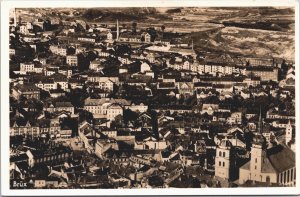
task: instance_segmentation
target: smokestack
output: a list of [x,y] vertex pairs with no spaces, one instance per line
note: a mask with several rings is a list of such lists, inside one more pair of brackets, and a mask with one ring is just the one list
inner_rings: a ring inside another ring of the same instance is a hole
[[16,21],[17,20],[16,13],[16,8],[14,8],[14,27],[16,27],[17,26]]
[[117,35],[116,39],[119,40],[119,23],[117,18]]

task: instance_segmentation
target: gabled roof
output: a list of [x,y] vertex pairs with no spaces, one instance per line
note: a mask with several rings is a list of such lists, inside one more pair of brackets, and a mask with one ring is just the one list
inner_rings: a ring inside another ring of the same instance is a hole
[[[283,145],[279,144],[279,145],[273,147],[269,149],[267,149],[266,154],[264,154],[262,161],[262,173],[281,173],[285,171],[294,167],[295,167],[295,153],[285,145]],[[250,170],[250,161],[249,161],[240,168],[243,169]]]

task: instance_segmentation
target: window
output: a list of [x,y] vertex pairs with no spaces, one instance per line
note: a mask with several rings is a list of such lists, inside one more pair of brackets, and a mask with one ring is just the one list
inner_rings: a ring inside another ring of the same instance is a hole
[[221,166],[221,161],[219,161],[219,166]]
[[257,163],[257,158],[255,158],[255,163]]
[[255,169],[256,171],[257,167],[255,164]]
[[286,170],[284,173],[284,178],[283,183],[286,183]]
[[223,152],[223,157],[225,157],[225,152]]
[[223,167],[225,167],[225,162],[223,162]]

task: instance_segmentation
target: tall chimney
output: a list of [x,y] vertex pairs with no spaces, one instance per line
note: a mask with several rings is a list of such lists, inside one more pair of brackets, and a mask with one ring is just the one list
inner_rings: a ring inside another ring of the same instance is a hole
[[17,25],[16,20],[17,20],[16,13],[16,8],[14,8],[14,27],[18,26]]
[[115,39],[119,40],[119,23],[117,18],[117,38]]

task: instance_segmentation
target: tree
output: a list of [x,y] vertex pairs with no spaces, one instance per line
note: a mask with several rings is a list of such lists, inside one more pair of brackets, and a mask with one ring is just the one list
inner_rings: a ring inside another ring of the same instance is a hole
[[128,54],[132,53],[131,52],[131,46],[127,44],[120,44],[122,45],[117,45],[115,49],[115,55],[119,56],[127,53]]
[[68,47],[67,50],[67,55],[72,55],[76,53],[76,49],[73,47]]
[[83,54],[79,54],[77,55],[78,59],[78,67],[80,72],[81,70],[81,72],[89,69],[90,62],[87,57],[86,58]]
[[161,29],[163,33],[162,32],[162,37],[164,37],[164,33],[165,27],[163,24],[161,27]]
[[71,103],[76,107],[83,107],[84,100],[88,97],[88,94],[85,88],[81,89],[77,88],[73,90],[71,90],[71,92],[67,94],[68,99],[70,99]]
[[151,42],[153,42],[157,36],[157,32],[156,32],[155,28],[151,27],[147,28],[146,30],[151,36]]
[[171,57],[171,59],[169,61],[170,64],[173,65],[175,64],[176,58],[175,57]]
[[135,33],[136,33],[137,24],[138,23],[134,22],[132,24],[132,32]]
[[252,132],[248,131],[249,132],[244,132],[244,137],[246,144],[247,151],[248,150],[252,149],[251,148],[252,142],[254,135]]
[[90,112],[85,110],[81,110],[79,113],[79,122],[87,121],[88,122],[92,124],[93,122],[93,114]]
[[40,99],[43,100],[50,97],[50,93],[47,91],[41,89],[40,92]]
[[137,120],[138,116],[138,115],[137,113],[132,111],[133,110],[127,109],[125,110],[124,111],[123,115],[124,119],[124,123],[127,124],[130,122],[128,121],[133,121]]
[[111,128],[121,127],[120,126],[122,127],[123,125],[123,116],[121,115],[117,115],[114,120],[113,120],[111,124]]

